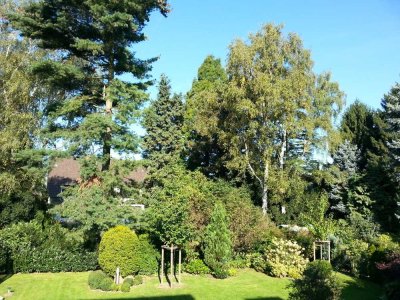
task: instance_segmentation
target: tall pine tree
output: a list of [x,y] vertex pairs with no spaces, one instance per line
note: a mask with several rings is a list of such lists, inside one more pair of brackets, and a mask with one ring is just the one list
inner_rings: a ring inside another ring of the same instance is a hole
[[[50,117],[48,123],[48,136],[56,143],[63,143],[74,155],[81,156],[96,154],[102,160],[102,170],[109,170],[112,151],[135,151],[137,147],[137,139],[131,128],[132,122],[136,119],[140,105],[146,97],[143,91],[147,84],[143,82],[153,60],[139,60],[130,49],[135,44],[144,40],[143,28],[148,21],[151,11],[159,10],[164,16],[168,11],[167,0],[125,0],[119,1],[85,0],[81,1],[67,0],[30,1],[20,13],[10,15],[13,25],[21,31],[22,35],[37,40],[40,48],[55,50],[56,54],[37,63],[32,69],[46,82],[52,85],[58,93],[64,95],[63,101],[48,107],[46,111]],[[122,80],[120,75],[128,74],[138,81],[133,83]]]
[[389,152],[392,158],[395,178],[400,183],[400,84],[396,83],[391,89],[389,93],[385,95],[382,101],[383,115],[385,120],[388,125],[387,130],[389,140],[387,144],[389,149]]
[[158,97],[150,106],[146,112],[144,117],[143,124],[147,132],[144,138],[142,146],[143,150],[143,157],[149,160],[151,173],[162,168],[169,163],[176,162],[179,158],[183,148],[184,137],[182,132],[183,118],[183,104],[182,97],[176,94],[171,97],[171,88],[169,79],[163,74],[160,79],[159,86]]

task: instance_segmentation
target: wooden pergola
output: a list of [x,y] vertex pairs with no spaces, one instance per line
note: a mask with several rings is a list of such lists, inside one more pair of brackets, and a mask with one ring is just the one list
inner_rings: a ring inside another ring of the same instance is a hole
[[170,283],[170,287],[172,287],[172,279],[174,276],[174,269],[175,271],[174,264],[174,251],[177,250],[179,251],[178,264],[178,284],[181,284],[181,265],[182,255],[181,250],[179,247],[175,246],[172,244],[171,246],[165,245],[161,246],[161,262],[160,277],[161,285],[163,285],[164,269],[164,264],[165,250],[171,251],[170,252],[170,272],[171,276]]
[[[316,259],[316,253],[318,247],[319,249],[319,259],[322,260],[328,260],[330,263],[331,257],[331,252],[330,241],[328,240],[318,240],[314,242],[313,243],[313,250],[314,262]],[[328,255],[324,256],[325,252]]]

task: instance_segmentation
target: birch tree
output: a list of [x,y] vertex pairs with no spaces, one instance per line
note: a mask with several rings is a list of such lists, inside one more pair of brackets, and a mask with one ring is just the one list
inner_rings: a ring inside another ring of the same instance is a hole
[[229,153],[228,167],[245,172],[257,181],[261,191],[262,208],[265,215],[267,212],[270,174],[273,168],[283,170],[290,153],[295,152],[297,157],[303,159],[317,147],[325,146],[334,132],[332,120],[340,111],[343,100],[343,94],[336,83],[332,82],[329,73],[318,75],[313,72],[313,63],[310,52],[304,48],[301,39],[295,34],[283,35],[281,26],[268,24],[255,34],[251,34],[248,41],[236,40],[231,44],[227,64],[228,84],[221,94],[218,104],[213,108],[221,111],[218,125],[219,135]]

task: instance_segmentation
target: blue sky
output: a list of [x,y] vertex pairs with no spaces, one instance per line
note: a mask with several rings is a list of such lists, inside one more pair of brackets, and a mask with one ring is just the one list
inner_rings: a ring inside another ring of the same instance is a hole
[[[347,96],[347,105],[358,99],[374,108],[378,108],[382,97],[395,82],[400,82],[400,0],[350,0],[346,1],[276,0],[249,0],[245,1],[227,0],[170,0],[172,11],[166,18],[154,13],[144,31],[149,39],[133,47],[139,58],[161,57],[153,66],[152,76],[157,80],[162,72],[170,78],[173,92],[187,93],[199,67],[207,55],[211,54],[219,58],[225,63],[229,44],[235,39],[247,39],[248,34],[256,32],[266,23],[284,24],[284,32],[296,32],[302,39],[306,48],[311,50],[316,72],[330,71]],[[155,88],[151,88],[151,96],[155,97]]]

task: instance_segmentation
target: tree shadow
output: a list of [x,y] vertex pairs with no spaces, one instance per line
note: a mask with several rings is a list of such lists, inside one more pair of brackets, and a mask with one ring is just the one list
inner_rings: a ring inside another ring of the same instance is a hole
[[[191,295],[177,295],[173,296],[158,296],[142,297],[122,298],[116,298],[112,297],[108,298],[103,298],[101,299],[116,300],[164,300],[162,299],[169,300],[195,300],[195,298]],[[95,300],[98,298],[94,299],[87,298],[83,298],[78,300]],[[268,299],[275,300],[275,298],[274,298],[270,298]],[[276,298],[276,300],[282,300],[277,298]]]
[[0,284],[7,280],[7,279],[11,278],[13,274],[0,274]]
[[284,300],[283,298],[277,297],[260,297],[256,298],[245,298],[245,300]]
[[358,279],[353,280],[355,281],[345,280],[342,289],[342,294],[341,298],[345,300],[357,299],[370,300],[380,299],[383,294],[382,288],[378,285],[370,281],[366,280]]

